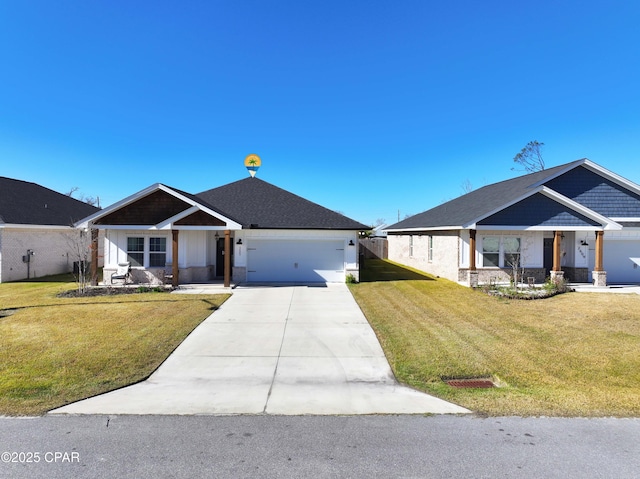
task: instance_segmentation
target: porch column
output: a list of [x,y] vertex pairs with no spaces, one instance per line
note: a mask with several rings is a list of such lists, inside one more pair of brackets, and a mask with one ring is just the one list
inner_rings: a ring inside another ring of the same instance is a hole
[[178,262],[179,240],[179,230],[172,230],[172,287],[178,287],[179,283],[179,266]]
[[595,256],[595,263],[594,270],[592,273],[593,285],[603,287],[607,285],[606,275],[606,271],[604,271],[603,259],[604,255],[604,231],[596,231]]
[[471,229],[470,232],[470,246],[469,250],[470,262],[470,268],[468,268],[472,271],[476,271],[476,230]]
[[230,230],[225,230],[224,233],[224,287],[230,287],[231,267],[231,249]]
[[596,231],[595,255],[595,266],[594,270],[597,272],[603,271],[603,241],[604,231]]
[[470,229],[469,232],[470,236],[469,249],[469,269],[468,278],[469,286],[474,288],[478,286],[478,273],[476,265],[476,229]]
[[553,265],[550,277],[553,282],[555,282],[563,280],[564,274],[561,268],[561,255],[562,231],[555,231],[554,237],[553,248]]
[[98,251],[99,247],[98,236],[98,230],[92,228],[91,231],[91,278],[90,282],[91,286],[97,286],[98,282]]
[[561,272],[561,253],[562,231],[556,231],[554,235],[553,250],[553,263],[552,272]]

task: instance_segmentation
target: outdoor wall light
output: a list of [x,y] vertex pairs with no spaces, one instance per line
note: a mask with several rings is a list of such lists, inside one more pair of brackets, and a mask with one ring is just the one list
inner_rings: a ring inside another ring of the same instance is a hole
[[581,245],[584,246],[588,246],[588,244],[585,240],[581,240]]
[[354,240],[350,240],[348,244],[350,246],[355,246],[354,242],[352,241]]
[[239,240],[235,243],[238,245],[242,245],[242,239],[237,239]]

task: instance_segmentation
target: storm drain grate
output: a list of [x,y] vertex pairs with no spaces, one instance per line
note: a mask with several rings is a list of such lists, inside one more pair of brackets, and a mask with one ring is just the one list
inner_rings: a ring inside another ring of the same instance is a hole
[[457,388],[492,388],[497,386],[491,378],[461,378],[459,379],[443,379],[449,386]]

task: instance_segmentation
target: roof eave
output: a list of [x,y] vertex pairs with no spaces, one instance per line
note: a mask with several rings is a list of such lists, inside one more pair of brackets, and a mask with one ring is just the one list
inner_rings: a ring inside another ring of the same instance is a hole
[[421,227],[403,228],[383,229],[382,231],[389,233],[400,233],[411,232],[432,231],[455,230],[467,229],[462,226],[430,226],[428,227]]
[[31,224],[9,223],[0,223],[0,229],[46,229],[67,230],[75,228],[73,226],[57,225],[47,225]]

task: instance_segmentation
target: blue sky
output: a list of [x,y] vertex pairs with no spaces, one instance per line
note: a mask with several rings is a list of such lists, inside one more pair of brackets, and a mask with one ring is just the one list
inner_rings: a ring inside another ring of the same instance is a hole
[[65,193],[77,186],[76,195],[99,197],[103,207],[158,182],[195,193],[247,177],[242,160],[252,152],[263,158],[257,177],[370,225],[383,218],[388,224],[462,194],[465,181],[475,188],[515,176],[513,157],[531,139],[546,143],[543,152],[547,168],[585,157],[640,184],[640,2],[634,1],[363,1],[69,1],[1,0],[0,9],[0,175],[31,181]]

